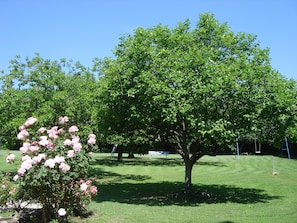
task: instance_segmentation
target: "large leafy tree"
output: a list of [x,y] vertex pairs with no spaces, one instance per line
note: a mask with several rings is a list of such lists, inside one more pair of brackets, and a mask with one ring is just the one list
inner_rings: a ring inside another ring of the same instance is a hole
[[[251,135],[264,134],[267,141],[271,128],[283,136],[285,131],[280,128],[278,124],[283,113],[286,103],[278,100],[291,98],[288,91],[294,91],[296,96],[296,86],[290,88],[284,96],[277,95],[290,84],[271,68],[268,49],[261,49],[254,35],[232,32],[226,23],[220,24],[212,14],[203,14],[195,27],[191,30],[191,25],[188,20],[171,29],[167,26],[158,25],[152,28],[137,28],[132,35],[123,36],[114,51],[115,57],[96,62],[95,67],[102,76],[102,97],[105,104],[104,108],[108,118],[105,123],[110,135],[126,138],[130,143],[138,137],[148,139],[161,140],[175,146],[177,152],[183,158],[185,166],[185,191],[190,193],[192,184],[191,175],[193,166],[203,155],[213,153],[220,149],[233,146],[236,137]],[[281,109],[273,117],[269,117],[269,112],[277,107]],[[275,89],[274,80],[285,83]],[[285,117],[290,116],[295,108],[286,113]]]

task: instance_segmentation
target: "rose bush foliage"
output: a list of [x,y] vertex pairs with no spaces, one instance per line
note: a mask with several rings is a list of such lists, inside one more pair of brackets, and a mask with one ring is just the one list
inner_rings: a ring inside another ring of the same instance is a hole
[[[90,134],[87,140],[83,143],[78,135],[79,129],[76,125],[68,126],[69,117],[59,117],[59,125],[48,128],[36,126],[37,119],[33,117],[28,118],[26,122],[19,127],[20,132],[18,133],[17,138],[23,141],[20,151],[22,155],[21,164],[13,180],[19,183],[20,194],[24,198],[37,201],[41,203],[43,207],[44,218],[54,218],[61,222],[68,221],[69,216],[82,214],[86,210],[86,206],[91,200],[92,196],[97,195],[97,188],[93,185],[91,180],[85,178],[88,173],[90,157],[91,152],[96,143],[96,135]],[[14,160],[15,156],[11,154],[5,159],[8,163]]]

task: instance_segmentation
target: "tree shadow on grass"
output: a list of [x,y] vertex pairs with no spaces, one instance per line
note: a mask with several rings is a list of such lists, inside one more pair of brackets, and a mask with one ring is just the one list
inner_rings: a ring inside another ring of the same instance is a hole
[[105,171],[100,168],[96,168],[98,167],[94,168],[90,168],[89,171],[89,175],[91,178],[98,179],[105,179],[105,181],[120,182],[124,180],[142,181],[151,179],[151,177],[146,175],[142,175],[126,174],[124,175],[109,171]]
[[114,183],[102,185],[98,185],[99,189],[99,193],[96,200],[98,203],[107,201],[131,204],[141,204],[151,206],[165,206],[170,205],[193,206],[197,206],[201,204],[231,203],[247,204],[262,203],[268,202],[271,200],[281,198],[279,197],[266,194],[264,190],[249,188],[244,188],[228,185],[203,185],[201,184],[193,186],[193,192],[188,196],[185,195],[181,189],[185,185],[179,182],[162,182],[158,183]]

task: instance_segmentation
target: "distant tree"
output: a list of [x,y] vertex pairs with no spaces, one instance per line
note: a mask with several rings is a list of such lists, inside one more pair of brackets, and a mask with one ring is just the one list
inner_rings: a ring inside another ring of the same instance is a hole
[[[176,152],[183,158],[185,165],[185,192],[191,192],[192,181],[191,176],[193,165],[204,155],[216,153],[218,149],[233,147],[236,137],[261,133],[266,140],[269,138],[269,127],[283,137],[285,131],[280,128],[279,124],[288,100],[292,102],[297,101],[290,96],[291,90],[296,96],[296,85],[292,82],[288,82],[271,68],[268,49],[261,49],[254,35],[242,33],[233,33],[225,23],[221,24],[216,20],[212,14],[202,14],[195,28],[191,30],[189,19],[171,30],[168,26],[158,25],[152,28],[137,28],[132,35],[123,36],[114,51],[115,57],[95,61],[95,67],[102,77],[101,95],[104,103],[104,113],[109,118],[104,120],[109,136],[121,137],[130,143],[141,138],[140,142],[159,140],[166,141],[176,148]],[[292,112],[296,112],[296,107],[290,106],[291,111],[284,114],[288,119]],[[270,111],[280,107],[282,109],[273,113],[273,117],[268,116]],[[276,87],[274,83],[284,84]],[[284,88],[290,85],[290,90]],[[282,96],[277,94],[287,92]]]
[[69,116],[71,121],[77,125],[81,126],[81,134],[89,134],[92,128],[97,127],[96,118],[97,107],[93,105],[98,102],[96,95],[98,88],[96,80],[92,73],[78,62],[74,63],[65,59],[61,59],[60,61],[44,59],[37,54],[31,59],[26,58],[24,63],[18,55],[12,62],[11,60],[9,72],[1,77],[2,81],[0,99],[1,124],[0,129],[1,134],[0,139],[6,148],[13,148],[17,143],[16,135],[19,127],[28,117],[35,116],[43,126],[51,126],[57,122],[59,116]]

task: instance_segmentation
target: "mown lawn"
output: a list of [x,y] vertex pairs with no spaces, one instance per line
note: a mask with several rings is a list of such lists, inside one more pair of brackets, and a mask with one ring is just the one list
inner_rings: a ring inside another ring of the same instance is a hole
[[[297,216],[297,161],[271,156],[241,156],[239,160],[234,156],[205,156],[194,166],[192,175],[195,192],[191,198],[185,199],[181,193],[183,188],[184,168],[181,158],[177,155],[169,155],[168,158],[160,157],[150,158],[146,155],[138,156],[134,159],[124,159],[123,163],[116,162],[115,158],[110,158],[110,154],[94,153],[90,171],[91,177],[95,180],[99,190],[98,195],[88,208],[93,211],[93,215],[85,219],[74,219],[75,222],[127,223],[142,222],[146,223],[173,222],[188,223],[192,222],[211,223],[249,223],[296,222]],[[6,152],[1,151],[0,167],[2,171],[10,170],[5,163]],[[279,174],[273,175],[273,170]]]

